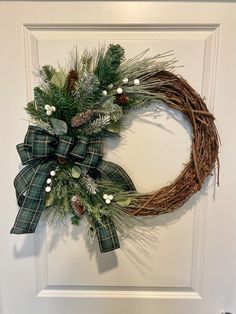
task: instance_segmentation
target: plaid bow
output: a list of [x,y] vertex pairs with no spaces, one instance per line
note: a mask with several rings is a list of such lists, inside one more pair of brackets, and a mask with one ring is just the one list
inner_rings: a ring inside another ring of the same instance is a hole
[[[18,204],[20,208],[11,232],[15,234],[32,233],[35,231],[44,207],[44,197],[45,193],[44,189],[48,175],[51,170],[57,163],[58,157],[67,158],[74,163],[92,170],[96,170],[103,176],[120,183],[125,190],[135,190],[134,184],[126,172],[119,166],[111,162],[102,160],[103,150],[103,143],[101,138],[90,138],[83,136],[76,138],[66,135],[62,135],[58,137],[52,135],[40,128],[35,126],[29,126],[24,142],[17,145],[17,150],[20,156],[22,164],[25,166],[15,178],[14,183]],[[109,218],[104,216],[103,220],[97,224],[97,235],[101,252],[105,252],[119,248],[119,242],[114,224]]]

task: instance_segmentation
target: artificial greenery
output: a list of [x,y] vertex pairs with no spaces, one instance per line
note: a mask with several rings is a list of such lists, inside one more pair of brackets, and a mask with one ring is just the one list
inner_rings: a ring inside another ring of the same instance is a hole
[[106,89],[109,84],[114,84],[118,83],[121,78],[120,76],[119,69],[121,63],[124,59],[125,55],[125,50],[118,44],[114,45],[110,44],[105,54],[100,54],[98,62],[94,72],[97,76],[100,82],[101,87],[102,89]]
[[[100,136],[106,135],[110,125],[115,123],[117,130],[122,122],[122,119],[129,110],[144,106],[150,103],[154,98],[158,98],[156,94],[150,92],[150,86],[157,82],[150,74],[164,68],[171,68],[174,62],[157,62],[161,55],[151,58],[140,58],[144,55],[129,60],[125,60],[125,50],[118,44],[110,44],[106,50],[104,46],[93,52],[85,51],[80,58],[77,49],[71,54],[70,63],[70,69],[66,70],[61,67],[58,71],[49,65],[43,66],[39,72],[41,79],[41,84],[34,88],[34,100],[28,103],[26,110],[34,121],[43,121],[52,127],[51,117],[65,121],[68,127],[68,134],[75,136],[82,134],[87,135],[101,133]],[[73,117],[84,112],[89,109],[93,110],[94,114],[92,119],[82,126],[76,129],[70,126]],[[127,101],[124,105],[116,101],[117,92],[117,88],[122,88],[122,92],[127,96]],[[56,110],[49,116],[45,109],[45,105],[53,106]],[[73,71],[73,90],[68,90],[69,82],[71,78],[71,71]],[[133,80],[138,77],[142,84],[134,85]],[[149,77],[145,76],[142,80],[142,75],[149,71]],[[128,83],[122,83],[124,78],[128,79]],[[163,96],[159,94],[159,99]]]
[[[34,88],[34,100],[27,104],[26,109],[31,118],[31,122],[48,133],[59,139],[64,136],[70,136],[75,139],[84,138],[101,139],[119,134],[122,129],[122,120],[130,110],[145,106],[155,99],[159,100],[163,98],[162,94],[152,92],[152,86],[157,86],[159,82],[155,75],[159,71],[172,69],[174,65],[174,60],[168,61],[159,61],[160,58],[167,55],[157,55],[153,57],[145,57],[146,51],[131,59],[125,59],[125,49],[118,44],[110,44],[107,48],[103,46],[95,50],[85,50],[80,57],[77,48],[70,54],[67,67],[56,69],[50,65],[45,65],[39,70],[40,84]],[[132,220],[128,219],[127,208],[138,205],[134,202],[137,195],[136,190],[125,191],[123,187],[111,179],[105,178],[89,168],[83,166],[74,159],[59,158],[56,169],[56,174],[48,178],[45,197],[45,205],[52,221],[70,216],[72,224],[79,225],[82,219],[87,220],[90,235],[95,233],[98,225],[103,226],[105,217],[114,223],[121,232],[124,227],[132,225]]]

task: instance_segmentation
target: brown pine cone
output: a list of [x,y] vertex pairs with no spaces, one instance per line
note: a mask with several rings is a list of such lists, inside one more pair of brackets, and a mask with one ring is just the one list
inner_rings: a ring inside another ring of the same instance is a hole
[[67,90],[69,91],[73,91],[75,88],[76,82],[78,78],[77,72],[74,70],[70,70],[67,77]]
[[73,117],[71,121],[71,125],[73,128],[77,128],[82,125],[89,121],[92,117],[94,113],[91,109],[88,109],[88,110]]
[[115,99],[115,103],[117,103],[119,105],[126,105],[128,103],[129,99],[128,95],[126,94],[117,94]]
[[74,128],[78,128],[81,124],[81,120],[79,116],[74,116],[71,121],[71,126]]
[[79,197],[76,195],[74,195],[71,200],[71,203],[73,208],[75,212],[78,217],[82,217],[84,215],[85,211],[83,206],[81,205]]
[[65,165],[67,163],[67,159],[63,157],[60,157],[59,155],[58,159],[58,163],[62,165]]

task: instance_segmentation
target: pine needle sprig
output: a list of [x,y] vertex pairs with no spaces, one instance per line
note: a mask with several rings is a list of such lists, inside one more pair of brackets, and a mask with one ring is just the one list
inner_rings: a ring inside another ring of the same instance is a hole
[[28,103],[25,108],[26,112],[30,115],[30,117],[37,121],[42,119],[41,112],[39,112],[38,108],[35,101],[32,101]]
[[[140,77],[145,76],[164,70],[172,71],[175,67],[175,65],[177,61],[173,56],[172,50],[164,53],[149,57],[145,57],[146,53],[150,50],[148,49],[146,50],[135,57],[131,59],[126,60],[121,64],[120,68],[120,72],[123,78],[124,77],[128,77],[131,79],[139,78]],[[168,60],[161,60],[167,57],[172,57],[172,59]]]
[[124,59],[125,53],[124,49],[118,44],[116,45],[110,44],[105,54],[106,55],[100,54],[97,64],[97,65],[94,71],[95,75],[97,75],[101,85],[100,85],[102,89],[106,89],[109,84],[111,83],[116,84],[120,79],[119,66],[120,68],[121,63]]
[[40,78],[45,82],[49,82],[52,78],[52,77],[55,73],[56,71],[54,67],[50,65],[46,65],[42,66],[39,72]]

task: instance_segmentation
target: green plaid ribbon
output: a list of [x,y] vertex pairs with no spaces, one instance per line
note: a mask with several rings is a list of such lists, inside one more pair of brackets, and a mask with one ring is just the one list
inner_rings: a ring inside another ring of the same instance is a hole
[[[100,137],[92,138],[81,136],[78,138],[74,138],[68,135],[62,135],[57,137],[50,134],[46,131],[36,126],[29,126],[23,143],[17,145],[17,150],[20,156],[22,164],[25,166],[15,178],[14,183],[18,204],[20,208],[13,227],[10,232],[15,234],[34,233],[44,208],[44,201],[46,181],[50,172],[57,164],[58,157],[66,158],[75,163],[90,170],[96,170],[103,176],[120,183],[124,190],[135,190],[134,184],[124,169],[114,163],[102,160],[103,150],[103,143]],[[97,223],[97,235],[101,252],[105,252],[119,248],[119,242],[114,224],[109,218],[104,216],[101,222]]]
[[115,226],[111,219],[107,217],[104,216],[101,222],[96,221],[96,229],[98,241],[100,249],[100,251],[104,253],[115,249],[118,249],[120,246],[116,231]]

